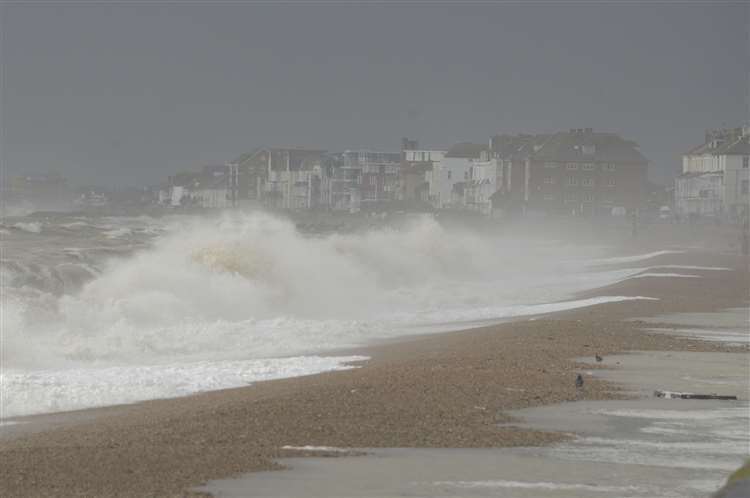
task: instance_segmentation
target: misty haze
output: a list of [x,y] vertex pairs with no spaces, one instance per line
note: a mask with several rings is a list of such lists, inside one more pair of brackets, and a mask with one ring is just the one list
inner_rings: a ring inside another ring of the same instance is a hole
[[750,8],[746,2],[189,2],[3,2],[0,10],[0,496],[433,497],[750,497]]

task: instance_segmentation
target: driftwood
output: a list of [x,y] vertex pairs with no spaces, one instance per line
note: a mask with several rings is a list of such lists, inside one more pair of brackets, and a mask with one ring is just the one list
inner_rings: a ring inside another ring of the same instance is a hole
[[736,395],[701,394],[679,392],[663,391],[657,390],[653,392],[656,397],[668,399],[687,399],[710,400],[736,400],[738,399]]

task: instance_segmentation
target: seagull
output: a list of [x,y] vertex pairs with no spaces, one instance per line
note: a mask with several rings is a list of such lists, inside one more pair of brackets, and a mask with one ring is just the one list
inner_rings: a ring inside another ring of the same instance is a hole
[[583,378],[581,374],[578,374],[576,378],[575,384],[577,389],[582,389],[584,384],[584,382]]
[[602,356],[601,356],[597,354],[596,353],[595,358],[597,362],[602,362],[603,360]]

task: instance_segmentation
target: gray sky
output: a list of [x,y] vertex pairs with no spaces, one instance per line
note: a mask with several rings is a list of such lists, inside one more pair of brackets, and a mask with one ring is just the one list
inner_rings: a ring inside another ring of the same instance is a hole
[[558,3],[395,4],[348,5],[336,3],[270,5],[259,3],[64,3],[6,3],[2,5],[0,56],[2,67],[2,160],[9,174],[58,171],[75,183],[128,184],[157,183],[173,172],[224,162],[259,145],[313,146],[333,150],[362,147],[398,151],[400,136],[416,137],[424,146],[448,146],[457,141],[485,141],[494,133],[547,132],[575,127],[617,132],[640,143],[642,151],[652,162],[652,178],[663,182],[678,169],[679,154],[702,140],[705,127],[741,125],[747,118],[749,8],[746,2],[702,4]]

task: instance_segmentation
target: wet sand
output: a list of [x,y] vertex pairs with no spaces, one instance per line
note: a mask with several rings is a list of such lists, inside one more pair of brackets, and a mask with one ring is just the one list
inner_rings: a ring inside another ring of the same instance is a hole
[[372,358],[355,370],[261,383],[245,388],[213,392],[184,398],[155,401],[72,414],[23,419],[24,424],[9,426],[0,446],[0,495],[14,496],[183,496],[206,481],[281,467],[276,459],[303,455],[281,447],[306,445],[357,448],[476,448],[541,446],[571,438],[561,432],[502,425],[519,422],[508,411],[583,399],[600,400],[626,397],[627,393],[611,382],[589,375],[583,394],[577,392],[573,382],[578,371],[601,369],[601,365],[585,366],[575,359],[633,351],[707,351],[747,353],[747,349],[648,332],[643,329],[654,325],[624,319],[684,311],[706,311],[747,305],[748,287],[747,261],[734,256],[693,253],[666,256],[648,264],[686,264],[733,267],[734,272],[694,271],[701,279],[641,278],[597,291],[601,295],[637,295],[657,297],[660,301],[634,301],[608,304],[580,310],[466,331],[415,338],[356,351]]
[[[477,497],[488,496],[554,498],[597,497],[704,497],[720,488],[726,478],[750,453],[750,434],[746,431],[750,423],[748,355],[744,353],[719,353],[650,351],[605,357],[604,368],[584,373],[616,382],[640,398],[627,400],[582,401],[535,407],[509,412],[520,421],[509,425],[531,429],[575,434],[575,438],[548,448],[481,449],[360,449],[367,457],[285,459],[280,462],[290,467],[289,471],[249,474],[241,478],[214,481],[199,489],[223,498],[261,497],[319,497],[446,496]],[[670,400],[648,396],[656,389],[683,390],[739,395],[739,401]]]

